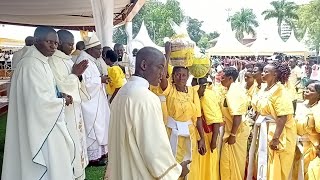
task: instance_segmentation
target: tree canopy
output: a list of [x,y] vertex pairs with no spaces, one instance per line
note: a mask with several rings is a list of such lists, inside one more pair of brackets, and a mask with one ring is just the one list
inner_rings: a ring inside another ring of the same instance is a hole
[[252,9],[246,9],[242,8],[241,10],[237,12],[227,20],[231,23],[231,27],[233,31],[236,31],[236,37],[241,43],[244,37],[244,33],[250,34],[254,36],[256,35],[256,33],[255,28],[259,26],[259,24],[256,18],[257,18]]
[[277,19],[278,30],[278,34],[281,35],[281,26],[283,22],[287,23],[288,24],[292,27],[293,27],[294,21],[299,19],[299,18],[296,11],[298,8],[298,7],[294,2],[290,2],[285,0],[280,0],[278,1],[273,1],[270,3],[273,7],[273,9],[269,9],[262,12],[262,15],[265,15],[265,20],[271,19],[273,18]]
[[317,53],[319,53],[320,43],[320,0],[315,0],[310,2],[310,3],[299,7],[298,13],[299,17],[299,23],[298,25],[304,29],[308,29],[308,33],[309,35],[307,43],[311,49],[316,50]]
[[[148,0],[145,4],[134,18],[133,21],[133,37],[135,37],[140,29],[141,24],[144,21],[149,33],[150,38],[158,45],[163,46],[164,44],[163,39],[166,37],[171,37],[174,33],[169,23],[169,19],[172,19],[175,23],[180,24],[186,16],[184,14],[180,6],[180,3],[176,0],[167,0],[165,4],[156,0]],[[219,35],[215,32],[208,34],[201,29],[203,21],[194,18],[186,17],[189,19],[188,28],[187,28],[190,38],[198,44],[202,48],[208,48],[210,44],[204,43],[198,43],[203,38],[207,38],[210,40],[215,38]],[[125,26],[120,26],[114,30],[113,38],[114,42],[123,44],[127,44],[127,39],[125,30]]]

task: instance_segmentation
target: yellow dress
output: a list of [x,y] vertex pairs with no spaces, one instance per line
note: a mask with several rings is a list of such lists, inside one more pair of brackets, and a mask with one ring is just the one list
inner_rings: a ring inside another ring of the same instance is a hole
[[[288,98],[287,95],[288,93],[286,88],[282,84],[278,83],[269,91],[273,90],[273,88],[277,88],[272,94],[267,91],[260,91],[256,98],[252,100],[252,104],[255,108],[257,112],[264,116],[269,116],[276,120],[278,116],[287,116],[287,121],[280,137],[279,150],[274,151],[269,148],[268,151],[268,179],[286,180],[290,179],[290,173],[292,168],[294,157],[295,150],[296,146],[296,140],[297,136],[296,125],[295,121],[293,117],[293,108],[292,99]],[[275,123],[270,123],[268,130],[268,144],[272,139],[275,131],[276,125]]]
[[109,79],[110,77],[111,82],[109,82],[106,86],[106,90],[108,95],[112,95],[116,89],[122,87],[125,83],[125,75],[122,70],[119,66],[112,66],[107,68],[108,74]]
[[163,121],[166,126],[168,119],[168,114],[166,100],[165,95],[164,97],[163,92],[160,86],[154,86],[150,85],[150,90],[160,98],[162,111],[163,115]]
[[[219,138],[217,138],[217,146],[216,148],[212,153],[210,147],[212,136],[212,132],[210,133],[205,133],[204,135],[206,146],[207,152],[204,156],[200,156],[200,172],[198,176],[198,180],[213,180],[220,179],[219,174],[219,153],[218,148]],[[204,93],[204,95],[201,99],[200,98],[202,111],[205,118],[207,124],[210,125],[216,123],[220,123],[218,124],[223,123],[221,110],[219,104],[219,98],[216,92],[212,91],[213,90],[206,89]]]
[[220,104],[221,110],[224,117],[225,127],[224,126],[225,132],[223,138],[221,153],[220,166],[220,174],[222,180],[243,180],[244,178],[246,161],[247,151],[247,142],[250,131],[248,124],[244,121],[243,117],[241,124],[240,124],[236,134],[236,143],[231,145],[230,146],[227,142],[228,137],[230,136],[233,123],[233,119],[234,115],[245,115],[247,111],[247,96],[244,88],[234,82],[230,87],[226,94],[225,98]]
[[[197,91],[197,87],[188,87],[188,92],[186,93],[177,91],[175,85],[168,81],[168,87],[163,93],[166,97],[168,116],[179,122],[186,122],[190,120],[193,122],[189,127],[190,136],[191,140],[192,148],[192,162],[190,165],[190,172],[187,179],[198,179],[197,174],[198,176],[199,170],[199,156],[197,144],[197,140],[198,134],[196,130],[196,123],[197,117],[201,117],[201,111],[200,100]],[[177,151],[174,155],[178,163],[182,162],[187,152],[187,140],[190,138],[178,136]],[[172,129],[168,128],[168,136],[171,137],[171,130]]]
[[309,180],[320,180],[320,158],[318,157],[316,158],[310,162],[308,169],[308,176],[307,176]]
[[320,104],[316,104],[316,105],[310,108],[306,107],[306,103],[299,103],[298,106],[296,115],[297,129],[298,135],[302,137],[303,152],[304,162],[304,172],[305,176],[304,176],[306,180],[308,179],[308,169],[310,162],[316,158],[316,147],[319,145],[320,141]]

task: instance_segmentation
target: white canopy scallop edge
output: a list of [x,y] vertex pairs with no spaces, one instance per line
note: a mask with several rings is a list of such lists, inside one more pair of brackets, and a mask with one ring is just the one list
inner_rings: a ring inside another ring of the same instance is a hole
[[129,43],[129,49],[132,50],[135,48],[140,49],[146,46],[154,47],[155,48],[163,52],[164,52],[164,47],[159,46],[154,43],[151,39],[148,33],[148,31],[145,25],[144,20],[142,23],[139,31],[135,38],[130,42]]
[[253,51],[249,48],[241,44],[235,37],[235,33],[232,32],[231,27],[227,26],[225,29],[218,38],[218,40],[216,44],[213,48],[208,49],[207,52],[209,55],[226,56],[240,56],[253,55]]
[[[93,17],[92,9],[92,5],[90,0],[0,0],[0,23],[4,23],[26,25],[38,25],[61,26],[94,26],[95,24]],[[113,8],[114,16],[118,15],[124,12],[127,6],[136,1],[138,5],[136,10],[133,9],[122,21],[131,21],[133,17],[139,10],[143,4],[144,4],[145,0],[114,0],[114,4]],[[107,10],[110,7],[106,7],[101,9]]]

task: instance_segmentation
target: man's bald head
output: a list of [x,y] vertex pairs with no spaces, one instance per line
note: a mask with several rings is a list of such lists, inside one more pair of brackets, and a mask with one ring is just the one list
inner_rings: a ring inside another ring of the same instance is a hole
[[34,33],[35,42],[34,43],[35,46],[44,56],[49,57],[53,55],[59,43],[58,37],[56,32],[53,28],[46,26],[41,26],[37,27]]
[[58,50],[59,50],[63,52],[67,55],[70,55],[74,48],[74,38],[73,34],[69,31],[65,30],[60,30],[56,33],[58,34],[60,45],[59,43]]
[[29,36],[27,37],[26,37],[25,41],[25,45],[28,46],[32,46],[34,43],[34,37],[33,36]]
[[69,31],[67,30],[61,30],[57,31],[57,32],[59,39],[60,43],[64,41],[66,41],[73,40],[74,38],[73,34]]
[[152,47],[144,47],[137,52],[136,61],[136,70],[135,74],[143,77],[152,85],[153,85],[157,86],[159,83],[162,76],[165,65],[165,58],[162,52]]

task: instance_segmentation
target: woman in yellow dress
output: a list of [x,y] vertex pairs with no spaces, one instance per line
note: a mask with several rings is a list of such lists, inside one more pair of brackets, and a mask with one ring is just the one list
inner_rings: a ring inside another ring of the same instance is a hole
[[[189,72],[188,68],[182,67],[174,67],[172,75],[172,82],[166,79],[162,79],[160,85],[166,98],[168,113],[168,121],[167,125],[169,138],[173,153],[178,163],[188,160],[192,160],[190,167],[190,173],[187,179],[198,179],[196,176],[199,170],[198,167],[198,162],[196,162],[198,153],[204,155],[206,152],[203,128],[202,126],[200,100],[196,88],[186,86],[187,81],[189,76]],[[200,137],[198,142],[197,133]],[[197,127],[198,132],[195,131]]]
[[247,69],[247,70],[244,75],[245,87],[246,91],[247,89],[247,93],[249,100],[250,103],[251,101],[251,99],[254,92],[255,87],[255,83],[253,75],[253,69]]
[[217,93],[209,89],[208,90],[209,83],[206,78],[198,78],[200,79],[193,78],[193,86],[199,85],[198,93],[200,98],[202,113],[202,117],[204,128],[205,133],[204,134],[206,149],[208,150],[204,156],[200,156],[199,164],[200,173],[199,171],[198,178],[200,180],[210,180],[219,179],[219,164],[218,139],[220,123],[224,122],[222,121],[222,115],[219,104],[219,98]]
[[253,95],[252,96],[256,94],[262,89],[266,88],[266,82],[265,84],[262,80],[262,73],[264,68],[267,64],[263,62],[258,62],[254,64],[253,73],[253,77],[255,80],[254,88],[253,93]]
[[[304,162],[303,171],[305,179],[309,179],[308,176],[308,169],[310,162],[317,158],[316,152],[320,142],[320,106],[319,102],[320,98],[320,82],[311,82],[307,87],[307,89],[304,94],[304,98],[306,101],[302,103],[298,103],[297,108],[296,116],[295,117],[297,121],[297,130],[299,137],[300,135],[299,139],[298,148],[301,150]],[[317,177],[320,179],[320,176]]]
[[[277,62],[274,62],[265,66],[262,75],[262,80],[268,85],[265,89],[260,91],[253,99],[252,103],[259,116],[255,123],[261,122],[259,141],[259,145],[258,164],[259,173],[258,174],[258,178],[265,178],[266,173],[268,179],[286,180],[291,179],[290,174],[292,168],[294,157],[297,136],[296,125],[293,115],[293,105],[291,99],[287,97],[287,91],[284,85],[288,80],[290,74],[290,70],[288,66]],[[267,142],[269,148],[262,146]],[[269,122],[269,127],[267,127],[267,121],[275,121],[270,123]],[[261,152],[268,152],[266,154]]]
[[123,71],[119,66],[113,64],[117,61],[117,56],[115,52],[111,50],[108,50],[105,54],[105,58],[104,58],[106,63],[109,67],[107,68],[108,76],[108,82],[106,86],[106,90],[108,95],[110,99],[109,98],[110,104],[117,93],[120,88],[126,83],[125,75]]
[[247,96],[244,87],[235,82],[238,77],[239,73],[234,67],[228,67],[223,69],[221,81],[222,85],[227,88],[227,92],[225,95],[224,100],[220,103],[220,107],[224,118],[224,133],[221,152],[220,167],[220,174],[222,180],[244,180],[247,151],[247,144],[248,138],[250,131],[249,127],[247,123],[243,117],[246,114],[248,106]]
[[[254,79],[254,83],[250,90],[248,94],[250,98],[250,103],[251,109],[248,111],[247,116],[248,120],[250,123],[250,125],[253,125],[257,114],[255,109],[251,106],[252,102],[252,98],[256,96],[262,88],[263,90],[268,86],[262,80],[262,73],[264,68],[267,64],[263,62],[256,62],[253,67],[252,74]],[[248,157],[249,159],[247,170],[247,178],[250,179],[257,179],[257,164],[258,164],[256,156],[257,156],[257,151],[255,141],[256,140],[259,132],[254,130],[258,128],[255,124],[251,130],[251,132],[252,132],[249,138],[249,142],[250,146]]]

